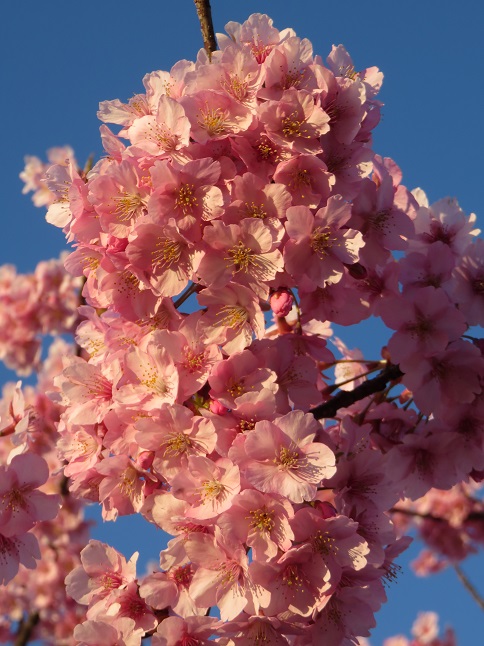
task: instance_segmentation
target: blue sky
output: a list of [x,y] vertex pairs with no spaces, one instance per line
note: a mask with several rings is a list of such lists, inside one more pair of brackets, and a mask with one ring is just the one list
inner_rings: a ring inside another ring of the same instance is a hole
[[[55,257],[64,245],[62,233],[46,224],[41,210],[33,208],[29,198],[21,195],[20,173],[26,153],[43,157],[47,148],[70,143],[81,163],[92,153],[101,154],[96,112],[99,101],[118,98],[124,101],[142,89],[141,77],[155,69],[168,70],[180,58],[194,59],[202,41],[192,0],[145,0],[137,4],[123,0],[85,0],[81,3],[52,0],[42,2],[26,1],[4,3],[0,28],[0,78],[3,98],[0,102],[3,150],[0,178],[3,234],[0,238],[0,263],[15,263],[20,271],[32,271],[39,260]],[[243,22],[252,12],[269,13],[278,28],[293,27],[299,36],[311,39],[315,52],[325,58],[333,44],[343,43],[351,54],[358,70],[375,64],[386,74],[380,99],[385,103],[383,118],[375,133],[374,148],[384,156],[390,156],[401,166],[407,187],[421,186],[432,200],[455,195],[466,212],[474,212],[484,221],[481,164],[484,136],[482,124],[484,43],[484,10],[478,1],[425,0],[396,3],[389,0],[327,2],[308,0],[304,3],[284,0],[246,0],[236,3],[212,0],[215,29],[221,31],[228,20]],[[389,590],[390,601],[382,612],[371,644],[382,644],[383,636],[408,631],[418,609],[437,610],[443,619],[456,626],[461,646],[476,644],[474,634],[482,624],[482,615],[451,572],[420,582],[405,574]],[[160,533],[139,524],[126,522],[102,527],[102,537],[130,553],[140,544],[144,563],[162,548]],[[364,334],[355,329],[345,339],[350,346],[360,346],[367,353],[377,353],[382,341],[379,330],[369,327]],[[466,569],[484,593],[484,558],[470,561]],[[0,379],[13,378],[2,369]]]

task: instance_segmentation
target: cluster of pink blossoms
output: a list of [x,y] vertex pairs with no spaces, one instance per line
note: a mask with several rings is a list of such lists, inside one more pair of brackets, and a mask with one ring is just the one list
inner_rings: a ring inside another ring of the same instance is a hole
[[79,554],[89,540],[88,525],[83,519],[83,503],[70,496],[66,488],[56,444],[59,438],[56,429],[60,413],[59,409],[45,394],[45,390],[52,390],[52,376],[61,370],[61,357],[72,352],[72,348],[58,338],[50,347],[49,354],[39,375],[38,388],[25,387],[21,390],[19,384],[6,384],[0,404],[0,643],[18,643],[20,627],[32,620],[35,626],[35,639],[41,639],[46,644],[70,644],[75,626],[85,618],[84,608],[65,594],[65,576],[80,563]]
[[41,356],[41,336],[46,334],[57,335],[68,333],[72,334],[79,320],[77,309],[79,302],[78,292],[82,284],[82,279],[69,275],[64,268],[65,255],[59,260],[42,261],[38,264],[33,274],[17,274],[15,267],[8,265],[0,266],[0,359],[10,368],[15,370],[20,374],[25,375],[39,368]]
[[[47,169],[44,184],[49,192],[47,220],[63,229],[76,248],[66,261],[67,270],[85,280],[76,341],[83,352],[66,357],[49,395],[60,413],[57,446],[72,497],[101,503],[106,521],[137,512],[174,537],[160,553],[160,570],[137,579],[134,556],[129,562],[113,548],[92,540],[66,579],[68,595],[86,608],[86,620],[74,629],[74,644],[139,644],[149,634],[154,646],[201,644],[348,645],[370,635],[375,613],[386,599],[383,581],[395,577],[394,560],[409,542],[390,521],[400,498],[418,499],[434,487],[446,489],[484,470],[482,384],[484,377],[483,342],[469,335],[469,328],[484,322],[484,241],[454,199],[429,205],[422,191],[408,192],[397,164],[372,152],[370,134],[379,121],[381,105],[376,98],[383,76],[375,67],[358,72],[342,45],[333,48],[325,63],[290,29],[278,31],[267,16],[255,14],[242,24],[229,22],[210,61],[203,50],[195,63],[181,60],[169,72],[155,71],[144,78],[145,91],[127,102],[107,101],[100,105],[99,118],[122,127],[117,134],[100,126],[106,156],[84,175],[72,159]],[[331,324],[353,325],[374,315],[393,331],[380,359],[369,361],[337,342],[342,358],[337,360],[326,344]],[[381,386],[373,386],[366,376],[379,370]],[[266,328],[265,313],[273,309],[275,325]],[[217,605],[221,620],[206,614]],[[391,391],[401,381],[407,390]],[[335,384],[328,372],[335,366]]]
[[425,612],[419,614],[413,625],[412,630],[413,639],[409,640],[403,635],[396,636],[385,640],[383,646],[456,646],[455,634],[451,628],[446,628],[445,633],[443,637],[439,637],[439,631],[438,616],[433,612]]

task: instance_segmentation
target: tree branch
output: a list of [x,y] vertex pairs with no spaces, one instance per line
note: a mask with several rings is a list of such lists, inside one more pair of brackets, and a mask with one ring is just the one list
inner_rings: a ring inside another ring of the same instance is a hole
[[480,595],[477,590],[474,586],[469,580],[459,565],[455,564],[454,563],[453,567],[460,581],[476,602],[484,612],[484,599]]
[[380,391],[384,390],[388,383],[403,376],[403,374],[398,365],[388,365],[378,376],[361,384],[351,391],[342,391],[336,394],[332,399],[309,410],[309,413],[312,413],[316,419],[329,418],[335,417],[338,410],[349,406],[356,402]]
[[[430,520],[438,522],[443,522],[450,523],[446,518],[442,517],[435,516],[429,513],[423,513],[413,510],[409,509],[405,509],[397,507],[393,507],[388,511],[391,513],[399,513],[408,516],[425,520]],[[465,522],[471,521],[484,522],[484,511],[471,511],[462,522],[462,526]]]
[[14,646],[26,646],[28,643],[35,627],[39,622],[40,616],[38,612],[34,612],[27,617],[26,622],[22,619],[19,624],[19,625],[15,639]]
[[201,28],[204,46],[210,61],[212,53],[217,50],[217,46],[213,24],[211,11],[210,0],[194,0]]

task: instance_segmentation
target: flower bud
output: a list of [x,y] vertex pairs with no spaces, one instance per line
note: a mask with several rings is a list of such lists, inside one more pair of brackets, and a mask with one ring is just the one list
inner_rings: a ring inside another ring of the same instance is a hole
[[286,289],[282,288],[273,293],[270,298],[270,305],[273,312],[276,316],[283,317],[287,316],[291,310],[293,305],[294,299],[291,293]]
[[218,415],[223,415],[229,410],[218,401],[214,399],[213,398],[210,402],[210,411],[215,414]]
[[142,451],[138,456],[136,462],[138,466],[142,469],[146,470],[150,468],[153,462],[154,456],[154,451]]

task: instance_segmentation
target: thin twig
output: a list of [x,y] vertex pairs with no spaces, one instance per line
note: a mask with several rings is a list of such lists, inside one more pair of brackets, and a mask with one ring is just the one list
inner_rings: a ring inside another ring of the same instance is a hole
[[201,28],[204,46],[210,61],[212,53],[217,50],[217,46],[213,24],[211,11],[210,0],[194,0]]
[[361,384],[351,391],[342,391],[335,395],[332,399],[309,410],[309,413],[312,413],[316,419],[329,418],[334,417],[339,409],[348,407],[354,403],[363,399],[368,396],[384,390],[388,382],[395,380],[403,376],[403,374],[398,365],[389,365],[376,377]]
[[484,612],[484,599],[480,595],[477,590],[474,586],[469,580],[459,565],[455,564],[454,563],[453,567],[460,581],[476,602]]

